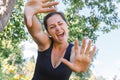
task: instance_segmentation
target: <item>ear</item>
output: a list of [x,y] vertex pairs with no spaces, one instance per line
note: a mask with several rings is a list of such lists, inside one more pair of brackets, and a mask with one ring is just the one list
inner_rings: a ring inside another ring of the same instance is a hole
[[46,30],[46,34],[49,35],[47,36],[51,38],[52,37]]

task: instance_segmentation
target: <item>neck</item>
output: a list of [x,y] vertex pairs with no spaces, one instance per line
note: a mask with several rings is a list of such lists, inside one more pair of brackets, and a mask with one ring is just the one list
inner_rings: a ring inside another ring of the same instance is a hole
[[69,43],[67,42],[59,43],[55,43],[55,41],[53,45],[54,49],[62,50],[60,49],[66,49],[68,47]]

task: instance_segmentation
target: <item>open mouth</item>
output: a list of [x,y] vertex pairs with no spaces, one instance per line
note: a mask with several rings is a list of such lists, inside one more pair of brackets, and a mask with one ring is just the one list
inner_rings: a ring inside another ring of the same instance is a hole
[[58,34],[57,35],[58,38],[62,38],[64,36],[64,32],[62,32]]

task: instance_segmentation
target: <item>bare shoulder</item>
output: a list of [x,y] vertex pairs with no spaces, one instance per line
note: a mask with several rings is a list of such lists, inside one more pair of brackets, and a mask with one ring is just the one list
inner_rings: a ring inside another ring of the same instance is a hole
[[39,51],[43,51],[49,48],[52,42],[52,41],[48,36],[48,35],[44,33],[44,36],[41,35],[41,38],[36,40],[35,42],[37,43]]

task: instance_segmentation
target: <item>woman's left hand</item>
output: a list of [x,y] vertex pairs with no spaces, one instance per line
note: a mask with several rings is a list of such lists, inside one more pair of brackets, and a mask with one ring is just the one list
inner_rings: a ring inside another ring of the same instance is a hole
[[60,60],[69,67],[72,71],[77,72],[85,72],[88,68],[93,57],[95,53],[96,49],[95,45],[92,50],[93,51],[90,51],[92,42],[90,39],[87,46],[86,43],[86,38],[84,38],[82,42],[82,46],[80,48],[78,40],[75,40],[74,46],[72,52],[71,50],[72,53],[70,54],[74,54],[74,57],[73,57],[71,62],[70,62],[67,60],[63,58],[63,59]]

